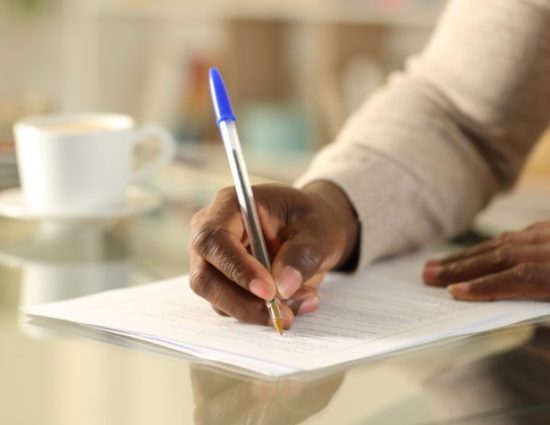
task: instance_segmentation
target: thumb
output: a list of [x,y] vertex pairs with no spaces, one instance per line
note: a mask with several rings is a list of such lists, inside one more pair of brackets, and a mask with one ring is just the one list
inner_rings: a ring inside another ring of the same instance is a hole
[[314,275],[328,268],[326,264],[326,250],[319,241],[307,236],[303,234],[299,234],[284,242],[281,246],[274,259],[272,265],[272,273],[277,285],[278,291],[282,298],[288,299],[300,289],[304,283],[311,279]]

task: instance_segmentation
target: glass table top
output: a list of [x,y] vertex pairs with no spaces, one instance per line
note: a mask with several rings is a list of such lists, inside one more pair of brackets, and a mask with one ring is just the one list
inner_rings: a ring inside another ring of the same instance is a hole
[[29,325],[19,311],[22,306],[81,296],[109,289],[141,284],[185,274],[188,269],[189,218],[220,188],[230,183],[229,176],[203,169],[175,165],[164,171],[150,186],[164,198],[163,207],[145,214],[110,221],[44,222],[0,219],[0,424],[382,424],[386,425],[457,424],[550,424],[550,323],[524,324],[467,338],[451,340],[350,366],[338,372],[303,380],[268,380],[244,375],[199,362],[192,358],[149,349],[139,344],[98,335],[91,338],[72,332]]

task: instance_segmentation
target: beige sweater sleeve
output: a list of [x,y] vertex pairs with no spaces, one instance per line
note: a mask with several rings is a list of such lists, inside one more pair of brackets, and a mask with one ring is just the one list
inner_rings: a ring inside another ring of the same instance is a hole
[[361,225],[360,267],[380,257],[395,254],[437,237],[454,235],[466,229],[474,216],[498,191],[508,188],[515,182],[527,154],[550,120],[550,0],[454,0],[449,3],[429,43],[419,56],[411,60],[403,73],[392,76],[388,85],[367,101],[348,121],[335,141],[320,152],[297,184],[301,186],[315,180],[328,180],[340,186],[346,193],[356,209]]

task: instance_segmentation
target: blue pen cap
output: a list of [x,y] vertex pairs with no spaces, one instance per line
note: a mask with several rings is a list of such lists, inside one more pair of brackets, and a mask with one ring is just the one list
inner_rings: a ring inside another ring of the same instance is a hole
[[210,91],[218,125],[223,121],[236,121],[236,117],[233,113],[229,97],[222,77],[217,68],[211,68],[209,71]]

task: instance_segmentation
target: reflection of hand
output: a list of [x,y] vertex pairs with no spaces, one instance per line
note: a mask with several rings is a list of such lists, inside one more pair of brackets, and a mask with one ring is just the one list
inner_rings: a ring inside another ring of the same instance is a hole
[[[543,325],[534,329],[531,339],[506,351],[497,350],[491,353],[485,353],[474,361],[461,363],[459,367],[450,367],[438,368],[433,375],[424,380],[425,397],[432,402],[436,410],[442,412],[444,423],[479,424],[487,424],[548,425],[550,416],[549,404],[550,400],[550,328]],[[505,341],[507,333],[503,331],[497,338]],[[493,344],[482,344],[487,347]]]
[[550,300],[550,220],[529,227],[523,231],[505,234],[461,252],[439,260],[433,260],[427,263],[424,272],[424,280],[428,285],[447,286],[454,298],[473,301],[521,298],[520,299]]
[[[526,345],[525,349],[531,352],[535,355],[546,360],[548,362],[548,366],[550,366],[550,325],[541,325],[536,328],[533,336],[529,343]],[[548,370],[550,368],[545,368]]]
[[230,377],[212,371],[191,367],[191,378],[195,404],[194,420],[197,425],[239,424],[283,424],[288,425],[297,424],[325,408],[343,381],[343,374],[334,375],[315,381],[304,383],[293,381],[280,381],[276,382],[256,380],[244,378]]
[[274,298],[278,287],[280,295],[289,301],[283,307],[286,328],[290,327],[295,314],[312,312],[318,308],[319,300],[316,288],[327,271],[346,262],[354,251],[358,230],[358,225],[352,208],[343,192],[336,186],[326,182],[315,182],[301,190],[279,185],[262,185],[254,187],[254,194],[263,231],[272,261],[271,273],[247,251],[249,245],[235,191],[231,188],[220,191],[213,202],[194,216],[191,224],[192,236],[190,283],[193,290],[200,296],[208,300],[218,313],[235,317],[242,321],[261,324],[269,324],[269,318],[264,301]]

